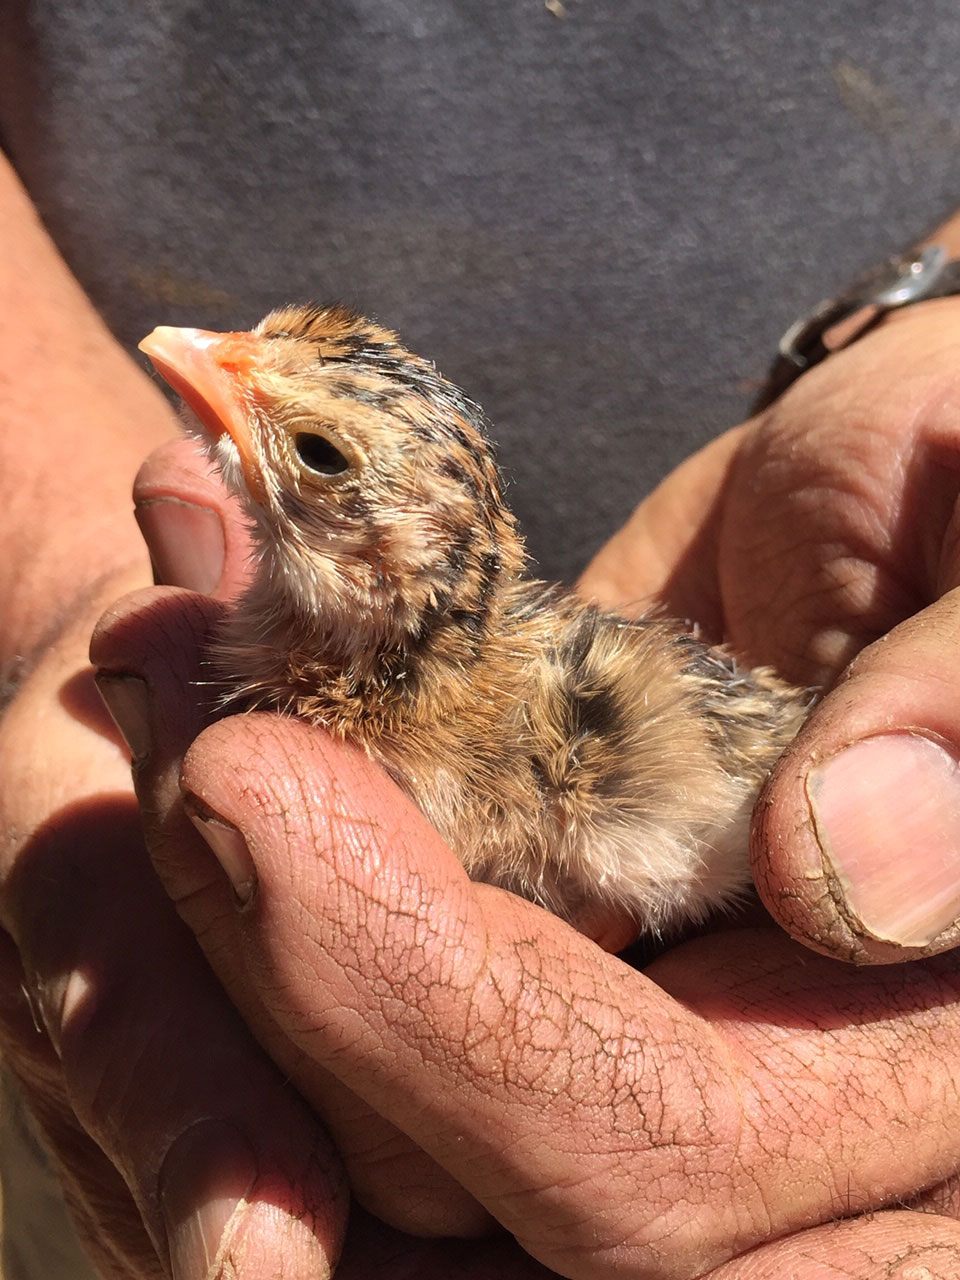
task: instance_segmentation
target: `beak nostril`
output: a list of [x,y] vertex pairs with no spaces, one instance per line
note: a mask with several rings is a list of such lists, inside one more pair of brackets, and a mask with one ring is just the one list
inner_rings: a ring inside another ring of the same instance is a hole
[[235,375],[245,375],[253,370],[261,353],[262,342],[248,332],[229,332],[220,336],[214,351],[214,357],[218,365],[225,373]]

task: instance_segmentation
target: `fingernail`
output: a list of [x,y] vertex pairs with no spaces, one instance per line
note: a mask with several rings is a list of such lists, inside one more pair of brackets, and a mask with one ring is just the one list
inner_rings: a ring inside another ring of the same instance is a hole
[[173,1280],[201,1280],[218,1271],[213,1266],[223,1252],[247,1206],[246,1200],[257,1178],[257,1164],[252,1148],[238,1130],[225,1121],[203,1120],[194,1125],[174,1141],[163,1162],[160,1177],[160,1202],[166,1229]]
[[223,572],[225,551],[224,531],[219,515],[213,509],[171,498],[147,500],[136,505],[136,518],[151,555],[156,579],[159,584],[181,586],[207,595],[217,588]]
[[245,838],[237,828],[211,812],[195,797],[185,797],[185,807],[189,817],[214,854],[230,882],[239,905],[247,906],[255,896],[258,883],[256,866],[250,854]]
[[862,740],[809,772],[807,793],[818,841],[829,868],[834,872],[855,929],[870,937],[905,947],[922,947],[932,942],[960,917],[960,766],[956,755],[934,740],[917,734],[895,733]]
[[148,755],[152,747],[152,734],[150,726],[149,703],[146,683],[143,679],[134,676],[98,672],[95,676],[95,682],[106,707],[127,744],[134,765],[141,763]]

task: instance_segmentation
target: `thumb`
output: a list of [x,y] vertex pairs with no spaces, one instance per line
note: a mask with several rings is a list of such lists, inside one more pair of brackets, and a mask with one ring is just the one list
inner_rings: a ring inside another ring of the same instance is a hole
[[960,621],[960,589],[956,589],[864,650],[821,704],[770,777],[754,816],[752,850],[756,883],[768,909],[792,935],[821,952],[862,964],[887,963],[935,954],[960,943],[960,687],[956,677]]
[[195,441],[177,438],[160,446],[144,461],[135,479],[133,492],[136,519],[149,549],[156,582],[171,586],[179,586],[227,600],[233,598],[249,578],[250,532],[238,502],[227,490]]

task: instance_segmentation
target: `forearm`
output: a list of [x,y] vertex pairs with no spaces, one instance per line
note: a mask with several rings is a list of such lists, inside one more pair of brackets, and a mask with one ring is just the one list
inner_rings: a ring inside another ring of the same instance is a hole
[[[172,413],[160,393],[115,342],[59,256],[6,160],[0,155],[0,225],[4,230],[0,255],[0,637],[0,671],[21,655],[28,658],[97,581],[138,563],[146,580],[147,562],[131,513],[130,485],[143,455],[175,430]],[[155,317],[144,317],[146,330]]]

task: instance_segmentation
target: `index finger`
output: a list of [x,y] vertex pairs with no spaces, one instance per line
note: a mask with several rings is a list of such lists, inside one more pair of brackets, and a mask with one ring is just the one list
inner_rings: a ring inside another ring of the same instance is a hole
[[[219,723],[202,734],[186,757],[182,779],[194,812],[215,853],[229,831],[232,869],[240,865],[247,898],[239,930],[264,1001],[291,1039],[426,1149],[540,1260],[563,1274],[594,1276],[640,1272],[655,1278],[697,1274],[772,1236],[905,1195],[946,1175],[955,1166],[960,1103],[954,1083],[960,1037],[954,965],[946,961],[866,973],[807,953],[771,929],[704,939],[667,955],[647,975],[636,973],[539,909],[488,886],[473,885],[412,805],[388,830],[367,798],[378,793],[369,761],[292,720],[250,715]],[[897,1137],[907,1123],[912,1136],[908,1151]]]

